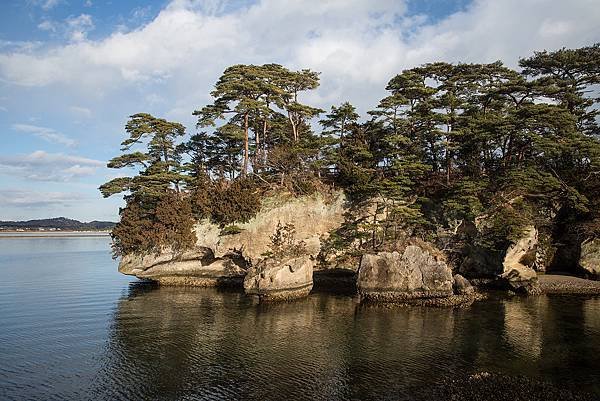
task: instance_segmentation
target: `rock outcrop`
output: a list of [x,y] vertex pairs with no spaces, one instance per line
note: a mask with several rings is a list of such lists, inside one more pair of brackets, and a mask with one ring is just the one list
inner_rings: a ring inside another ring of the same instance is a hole
[[247,294],[257,295],[263,300],[269,301],[282,300],[289,300],[302,297],[308,295],[313,286],[313,274],[314,260],[308,255],[304,255],[297,257],[275,258],[267,258],[262,260],[249,270],[244,280],[244,288]]
[[156,254],[139,255],[141,254],[124,255],[119,265],[119,271],[124,274],[133,275],[139,278],[154,280],[163,285],[217,286],[222,285],[241,284],[247,269],[245,261],[238,254],[229,254],[219,258],[215,258],[213,252],[208,248],[199,247],[179,254],[177,254],[169,250]]
[[343,223],[346,199],[342,191],[333,192],[330,199],[326,199],[323,195],[318,194],[296,198],[285,198],[281,196],[265,199],[261,208],[257,215],[245,223],[236,224],[240,230],[239,234],[227,235],[221,235],[221,227],[204,220],[195,226],[198,246],[212,249],[216,257],[220,257],[234,250],[241,251],[246,259],[252,263],[257,263],[265,252],[269,251],[271,244],[271,237],[277,228],[278,224],[285,225],[289,223],[294,225],[296,241],[303,241],[306,247],[306,254],[315,257],[320,253],[322,239],[328,235],[330,231],[338,227]]
[[494,280],[508,289],[521,292],[537,293],[537,274],[533,267],[537,259],[538,231],[533,225],[525,228],[522,237],[509,245],[506,251],[494,251],[475,246],[469,246],[464,259],[459,268],[460,273],[470,278],[481,278]]
[[[312,286],[313,260],[321,250],[321,241],[328,236],[329,232],[343,224],[346,202],[346,198],[341,190],[328,195],[317,194],[301,197],[295,197],[280,195],[264,199],[260,211],[249,222],[237,224],[238,234],[222,235],[222,228],[205,220],[194,227],[197,240],[195,248],[179,254],[167,249],[157,253],[124,255],[118,267],[121,273],[154,280],[162,284],[207,286],[223,284],[241,284],[250,265],[259,263],[265,253],[269,252],[272,245],[271,237],[279,225],[293,224],[294,228],[295,241],[302,244],[307,259],[302,262],[297,260],[277,263],[273,261],[264,261],[259,265],[274,282],[269,286],[262,282],[256,291],[275,294],[279,292],[286,297],[293,297],[291,287],[299,287],[294,290],[296,294],[307,293]],[[286,269],[275,267],[287,263],[300,271],[288,277],[282,272]]]
[[454,283],[453,287],[455,294],[460,295],[469,295],[474,293],[474,288],[468,280],[459,274],[455,274],[453,277],[454,279]]
[[362,257],[359,268],[357,286],[359,294],[365,299],[377,301],[391,302],[422,298],[447,297],[453,295],[453,279],[451,270],[444,261],[436,259],[429,250],[416,245],[408,245],[403,253],[395,252],[380,252],[376,254],[367,254]]
[[596,280],[600,280],[600,239],[591,239],[584,241],[581,245],[581,251],[578,265],[588,277]]
[[535,264],[538,239],[538,233],[535,227],[531,226],[524,231],[523,236],[517,241],[509,246],[507,250],[502,264],[503,270],[501,277],[510,289],[521,292],[534,293],[538,292],[537,285],[537,274],[532,267]]

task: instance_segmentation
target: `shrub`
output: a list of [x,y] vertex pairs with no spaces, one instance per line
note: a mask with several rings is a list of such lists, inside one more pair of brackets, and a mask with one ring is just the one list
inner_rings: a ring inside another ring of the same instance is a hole
[[296,257],[306,253],[306,243],[303,241],[296,241],[295,236],[295,226],[291,223],[283,225],[279,222],[273,235],[270,236],[271,243],[269,247],[271,249],[262,255],[268,257],[280,257],[291,256]]
[[195,243],[195,236],[193,232],[194,221],[189,198],[174,192],[169,192],[157,199],[143,199],[139,197],[132,197],[127,200],[127,205],[120,212],[121,220],[115,227],[111,234],[113,241],[113,252],[115,257],[138,252],[145,253],[158,252],[166,246],[177,252],[181,252],[192,247]]
[[260,207],[260,199],[257,186],[251,179],[245,178],[241,178],[229,183],[224,181],[216,183],[211,194],[211,219],[216,223],[224,226],[236,222],[242,223],[249,221],[258,211]]

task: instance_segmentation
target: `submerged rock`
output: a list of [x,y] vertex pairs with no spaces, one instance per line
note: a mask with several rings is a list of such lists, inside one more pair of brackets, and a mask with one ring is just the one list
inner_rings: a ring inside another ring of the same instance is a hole
[[303,297],[309,294],[313,286],[313,277],[314,260],[308,255],[303,255],[298,257],[276,258],[269,258],[263,259],[254,267],[249,270],[244,280],[244,288],[247,294],[257,295],[263,300],[269,301],[288,300]]
[[444,261],[436,259],[428,250],[416,245],[408,245],[403,253],[395,252],[380,252],[376,254],[367,254],[362,257],[358,273],[357,287],[360,295],[366,299],[371,300],[389,302],[400,302],[410,299],[445,297],[453,295],[453,279],[451,270]]
[[579,260],[579,267],[583,270],[585,274],[591,278],[596,280],[600,280],[600,239],[589,239],[591,240],[584,241],[581,245],[581,252]]
[[119,266],[119,271],[124,274],[133,275],[139,278],[152,280],[164,285],[216,286],[220,285],[241,284],[246,273],[247,267],[245,262],[238,254],[231,254],[215,259],[213,252],[207,248],[199,247],[192,250],[179,254],[169,251],[165,251],[161,253],[141,255],[137,254],[127,255],[123,257]]

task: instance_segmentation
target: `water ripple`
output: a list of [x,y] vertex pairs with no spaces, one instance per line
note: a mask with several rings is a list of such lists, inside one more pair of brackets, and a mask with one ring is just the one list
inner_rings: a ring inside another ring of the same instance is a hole
[[119,275],[110,254],[107,238],[49,240],[28,238],[0,242],[0,399],[5,400],[39,399],[48,400],[82,399],[97,400],[329,400],[407,400],[445,377],[483,370],[540,377],[600,394],[596,372],[600,362],[600,298],[544,297],[490,301],[473,305],[470,309],[390,308],[360,305],[350,296],[315,294],[298,302],[279,304],[258,304],[239,292],[192,288],[160,288]]

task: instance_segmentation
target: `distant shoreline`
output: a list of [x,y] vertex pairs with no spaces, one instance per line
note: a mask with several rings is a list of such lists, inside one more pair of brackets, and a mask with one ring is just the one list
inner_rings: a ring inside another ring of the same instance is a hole
[[50,231],[28,230],[24,231],[8,230],[2,230],[0,233],[0,239],[5,238],[50,238],[87,237],[105,237],[110,235],[110,231]]

